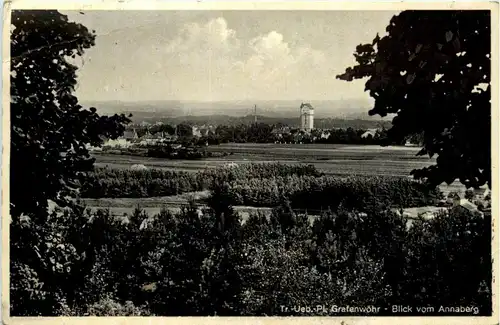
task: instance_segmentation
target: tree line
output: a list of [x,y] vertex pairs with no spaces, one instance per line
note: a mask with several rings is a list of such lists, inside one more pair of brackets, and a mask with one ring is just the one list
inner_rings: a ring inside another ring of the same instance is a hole
[[291,201],[294,208],[316,210],[334,208],[341,205],[362,210],[375,206],[409,207],[435,205],[443,196],[437,187],[429,187],[425,183],[402,177],[352,176],[347,177],[323,176],[312,166],[289,166],[282,164],[246,164],[236,167],[211,169],[195,173],[157,170],[125,170],[99,169],[82,178],[80,196],[90,198],[116,198],[125,197],[132,198],[170,196],[190,192],[208,190],[224,193],[226,202],[232,205],[243,205],[259,207],[275,207],[285,198]]
[[313,211],[333,209],[341,205],[353,209],[363,211],[376,207],[382,208],[387,207],[404,208],[435,205],[443,197],[439,189],[407,178],[392,177],[351,176],[344,178],[329,176],[316,177],[289,175],[262,179],[239,179],[233,182],[217,183],[212,190],[224,192],[227,197],[227,201],[234,205],[240,205],[260,207],[273,207],[278,205],[284,198],[290,200],[292,207],[296,209],[308,209]]
[[93,198],[116,197],[147,197],[176,195],[188,192],[207,190],[212,188],[217,184],[239,180],[256,179],[264,179],[272,177],[293,175],[302,176],[318,176],[322,174],[312,165],[291,165],[276,163],[255,163],[212,169],[207,169],[197,172],[188,172],[156,169],[136,170],[97,168],[92,172],[80,175],[80,197]]
[[[413,144],[418,145],[422,143],[423,139],[421,134],[413,134],[398,142],[390,142],[387,137],[387,130],[384,128],[373,130],[367,133],[368,129],[357,129],[350,127],[343,129],[338,128],[332,129],[315,129],[310,132],[305,132],[295,128],[289,128],[283,124],[254,123],[249,125],[245,124],[233,125],[219,125],[213,131],[209,131],[205,134],[199,137],[194,137],[191,127],[183,124],[177,127],[177,133],[179,137],[179,142],[186,143],[193,145],[217,145],[221,143],[318,143],[341,144],[380,145],[404,145],[407,141]],[[172,135],[176,132],[174,127],[170,125],[155,125],[153,126],[146,126],[134,127],[139,137],[144,135],[148,132],[155,134],[159,132],[165,132]],[[281,131],[287,127],[288,131]]]

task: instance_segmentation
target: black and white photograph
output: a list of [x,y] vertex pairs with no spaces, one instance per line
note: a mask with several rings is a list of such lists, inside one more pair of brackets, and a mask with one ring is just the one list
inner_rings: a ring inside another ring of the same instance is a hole
[[8,236],[8,248],[3,247],[8,297],[2,296],[3,311],[11,318],[26,317],[140,316],[145,317],[209,316],[296,317],[429,317],[491,317],[496,314],[494,272],[499,247],[494,247],[498,192],[497,173],[498,113],[498,48],[498,3],[484,3],[476,6],[440,7],[436,9],[400,5],[379,10],[359,5],[356,9],[280,6],[273,9],[241,9],[212,5],[198,9],[122,9],[15,9],[4,11],[7,74],[4,78],[4,137],[2,177],[3,236]]

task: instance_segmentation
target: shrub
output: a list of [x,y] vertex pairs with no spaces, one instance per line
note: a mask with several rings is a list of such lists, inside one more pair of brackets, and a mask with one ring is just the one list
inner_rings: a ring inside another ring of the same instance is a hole
[[107,296],[95,303],[76,313],[73,311],[68,311],[65,316],[82,316],[80,315],[90,316],[151,316],[149,310],[145,307],[137,307],[130,301],[126,301],[122,304],[111,297]]
[[466,190],[464,198],[472,202],[475,196],[474,191],[470,189]]

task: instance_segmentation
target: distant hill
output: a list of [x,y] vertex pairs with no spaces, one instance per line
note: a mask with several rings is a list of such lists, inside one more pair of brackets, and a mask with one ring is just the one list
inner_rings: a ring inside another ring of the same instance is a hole
[[[118,113],[133,114],[131,119],[134,124],[139,124],[144,122],[152,124],[159,122],[175,125],[180,123],[222,125],[230,125],[249,124],[254,122],[254,105],[257,105],[257,121],[269,124],[276,124],[280,123],[295,127],[299,127],[299,109],[301,101],[276,100],[278,101],[265,101],[201,102],[175,101],[155,101],[133,102],[108,101],[100,102],[81,102],[84,107],[96,107],[99,114],[108,115]],[[312,101],[308,102],[315,108],[315,119],[314,124],[316,128],[343,128],[352,127],[358,129],[378,128],[382,125],[387,128],[391,125],[392,117],[382,118],[378,116],[369,116],[368,112],[370,108],[369,104],[362,101],[350,100],[338,101]]]
[[[153,125],[157,122],[161,122],[165,124],[176,125],[182,123],[197,125],[211,125],[215,126],[219,125],[234,126],[242,124],[248,125],[254,122],[254,116],[249,115],[241,117],[237,117],[225,115],[209,115],[205,116],[192,116],[166,117],[160,118],[156,117],[132,116],[133,124],[140,124],[145,122]],[[384,120],[345,119],[341,118],[319,118],[314,121],[315,128],[325,129],[338,128],[346,128],[351,127],[355,129],[365,129],[378,128],[382,126],[386,128],[390,128],[392,122]],[[299,127],[299,119],[294,117],[279,117],[257,116],[257,122],[268,124],[284,124],[293,127]]]
[[[301,101],[296,100],[242,101],[228,101],[210,102],[170,101],[167,100],[163,101],[122,102],[118,101],[82,101],[82,105],[86,107],[94,106],[100,114],[132,113],[135,119],[169,118],[185,116],[198,117],[204,117],[212,115],[228,116],[233,117],[243,117],[254,114],[254,105],[257,105],[257,114],[263,116],[271,118],[283,118],[298,117]],[[391,120],[391,118],[372,117],[367,114],[372,104],[362,100],[334,100],[326,101],[303,101],[310,103],[315,109],[315,119],[326,118],[358,119],[369,120]]]

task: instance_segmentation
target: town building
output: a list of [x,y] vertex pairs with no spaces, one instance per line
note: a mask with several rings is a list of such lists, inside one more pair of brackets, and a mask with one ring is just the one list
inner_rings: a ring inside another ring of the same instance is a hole
[[375,137],[377,133],[377,129],[369,129],[361,135],[361,138],[368,138],[370,135],[373,139]]
[[330,137],[331,133],[331,132],[327,130],[323,130],[321,133],[320,138],[323,139],[328,139]]
[[272,129],[271,133],[278,136],[280,135],[289,134],[291,133],[290,128],[286,126],[282,127],[277,127]]
[[410,143],[412,142],[409,140],[408,140],[405,142],[405,146],[408,147],[419,147],[419,145],[414,143]]
[[126,130],[121,138],[130,141],[135,140],[139,138],[137,133],[135,129],[131,129],[133,130]]
[[310,132],[314,127],[314,108],[308,103],[302,103],[300,107],[300,129],[303,131]]
[[174,135],[167,135],[169,134],[165,135],[162,139],[162,141],[167,143],[172,142],[176,142],[178,140],[178,136]]
[[192,134],[193,136],[198,138],[202,136],[202,132],[201,134],[200,130],[198,126],[192,126]]

